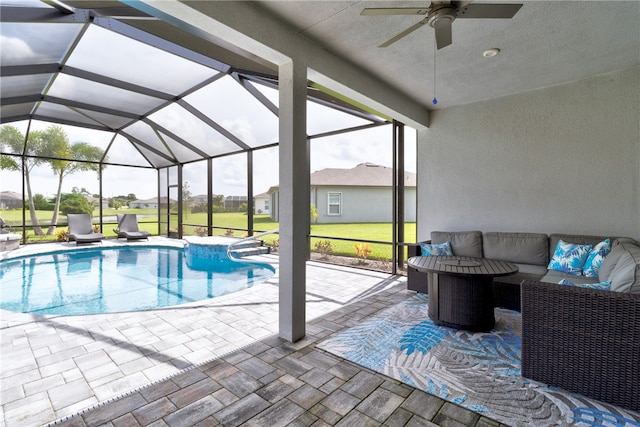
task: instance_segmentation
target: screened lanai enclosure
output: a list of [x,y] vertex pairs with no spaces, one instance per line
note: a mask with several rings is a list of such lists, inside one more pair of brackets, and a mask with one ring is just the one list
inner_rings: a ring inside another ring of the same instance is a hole
[[[278,191],[279,105],[277,66],[233,46],[229,41],[214,40],[148,15],[125,3],[113,1],[71,1],[1,0],[0,214],[12,233],[20,234],[22,244],[64,239],[67,213],[91,212],[96,227],[108,237],[115,237],[116,212],[136,213],[143,228],[156,235],[180,238],[189,235],[207,236],[225,234],[240,237],[277,228]],[[349,171],[360,165],[377,166],[380,177],[354,181],[346,171],[342,182],[317,182],[316,189],[326,190],[327,203],[310,200],[310,251],[323,254],[362,256],[366,246],[366,258],[386,260],[393,266],[403,259],[403,243],[415,241],[415,179],[406,178],[415,172],[415,130],[309,81],[307,92],[307,138],[298,143],[308,144],[310,172],[326,170]],[[375,209],[385,211],[384,220],[375,223],[355,213]],[[329,220],[319,224],[317,217],[325,215]],[[339,220],[349,212],[349,222]]]

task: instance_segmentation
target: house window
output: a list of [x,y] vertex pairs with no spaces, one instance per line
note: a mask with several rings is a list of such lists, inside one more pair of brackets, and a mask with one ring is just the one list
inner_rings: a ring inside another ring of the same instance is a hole
[[270,200],[265,200],[264,203],[264,207],[265,211],[269,211]]
[[341,215],[341,205],[342,193],[333,193],[329,192],[328,195],[328,215]]

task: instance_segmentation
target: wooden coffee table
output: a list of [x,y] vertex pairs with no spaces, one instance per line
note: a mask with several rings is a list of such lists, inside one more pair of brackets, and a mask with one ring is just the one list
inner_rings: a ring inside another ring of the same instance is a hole
[[429,273],[428,291],[429,295],[429,317],[438,325],[473,331],[489,331],[495,326],[494,309],[493,278],[518,273],[518,267],[514,264],[504,261],[481,258],[446,256],[418,256],[407,259],[408,265],[420,271]]

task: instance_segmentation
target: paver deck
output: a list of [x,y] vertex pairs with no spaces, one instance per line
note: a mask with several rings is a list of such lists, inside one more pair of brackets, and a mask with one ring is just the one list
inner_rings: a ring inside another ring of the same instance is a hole
[[[154,311],[85,316],[34,316],[0,311],[1,365],[1,427],[52,425],[70,426],[108,426],[313,425],[402,426],[459,425],[498,426],[498,423],[316,348],[318,341],[406,298],[408,294],[405,277],[351,268],[309,262],[307,268],[307,336],[295,344],[278,338],[278,274],[270,280],[243,291],[206,301]],[[277,256],[261,258],[277,265]]]

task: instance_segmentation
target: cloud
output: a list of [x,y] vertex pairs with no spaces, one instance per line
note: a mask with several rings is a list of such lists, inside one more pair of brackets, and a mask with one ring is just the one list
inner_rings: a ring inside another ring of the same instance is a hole
[[1,35],[0,38],[0,45],[3,47],[0,50],[0,61],[4,65],[13,65],[29,63],[36,63],[41,62],[41,55],[37,54],[24,40],[18,38]]

